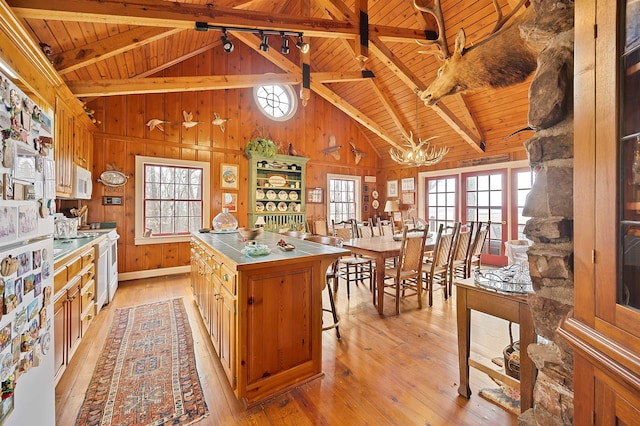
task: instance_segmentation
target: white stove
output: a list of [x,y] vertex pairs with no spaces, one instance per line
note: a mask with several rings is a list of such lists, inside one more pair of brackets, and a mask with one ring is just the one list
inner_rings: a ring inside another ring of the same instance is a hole
[[109,248],[107,256],[108,262],[108,275],[107,298],[107,303],[111,302],[113,299],[118,286],[118,255],[117,242],[120,236],[115,229],[107,233],[107,238],[109,242]]

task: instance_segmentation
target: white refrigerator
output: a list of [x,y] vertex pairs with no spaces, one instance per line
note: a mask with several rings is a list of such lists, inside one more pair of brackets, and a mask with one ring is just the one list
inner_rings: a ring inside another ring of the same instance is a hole
[[55,181],[52,143],[53,124],[49,113],[39,107],[4,75],[0,74],[0,312],[0,426],[55,426],[55,396],[53,342],[53,301],[54,282],[53,218],[55,191]]

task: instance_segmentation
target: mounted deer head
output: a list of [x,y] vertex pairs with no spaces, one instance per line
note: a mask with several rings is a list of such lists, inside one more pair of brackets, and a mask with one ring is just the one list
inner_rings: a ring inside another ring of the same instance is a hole
[[443,61],[436,78],[426,89],[419,94],[420,98],[428,106],[434,105],[443,97],[476,89],[489,87],[493,88],[506,87],[523,81],[537,68],[536,53],[528,47],[520,34],[519,24],[532,18],[534,14],[533,7],[529,7],[523,14],[506,27],[501,28],[527,0],[523,0],[504,18],[496,0],[493,3],[498,15],[498,20],[489,37],[465,50],[466,37],[463,29],[459,30],[456,38],[454,54],[450,54],[447,45],[443,16],[439,0],[435,0],[433,7],[420,6],[414,1],[414,6],[420,11],[431,14],[435,18],[439,32],[438,38],[428,43],[418,43],[425,46],[434,45],[439,49],[425,52],[434,54]]

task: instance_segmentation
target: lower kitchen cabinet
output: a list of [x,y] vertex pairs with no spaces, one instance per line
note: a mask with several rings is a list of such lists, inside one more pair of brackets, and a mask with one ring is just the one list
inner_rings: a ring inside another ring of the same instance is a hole
[[72,358],[83,336],[86,332],[95,315],[95,267],[94,263],[95,255],[93,246],[71,254],[55,264],[54,281],[54,351],[55,381],[56,384]]

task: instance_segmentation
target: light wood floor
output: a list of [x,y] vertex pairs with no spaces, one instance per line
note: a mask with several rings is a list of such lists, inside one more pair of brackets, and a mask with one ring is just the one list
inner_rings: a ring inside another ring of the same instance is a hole
[[[379,316],[372,304],[371,294],[366,286],[351,286],[351,298],[347,300],[345,284],[341,283],[336,301],[341,318],[342,341],[338,341],[333,330],[323,332],[323,363],[324,377],[301,386],[268,402],[245,411],[236,400],[210,344],[193,300],[188,275],[121,282],[113,302],[105,307],[97,316],[56,388],[56,418],[58,426],[73,425],[115,312],[119,308],[178,297],[184,298],[193,334],[197,367],[210,415],[198,425],[433,425],[517,425],[517,417],[478,396],[479,389],[497,386],[482,372],[471,369],[470,383],[473,394],[469,400],[458,396],[458,363],[455,300],[444,301],[441,292],[434,294],[434,307],[418,310],[415,297],[402,302],[400,316]],[[472,351],[487,357],[501,356],[503,348],[509,343],[507,322],[474,312],[472,316]]]

